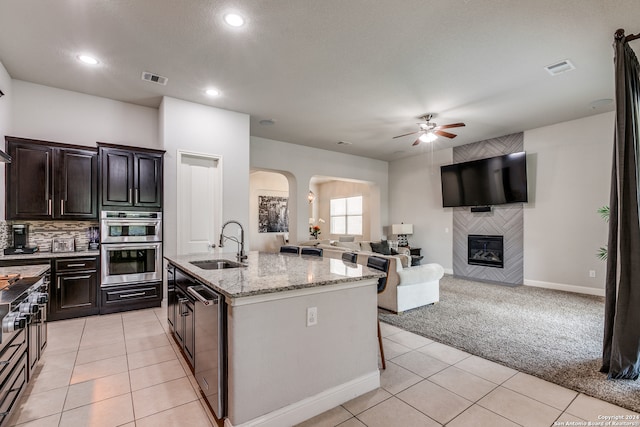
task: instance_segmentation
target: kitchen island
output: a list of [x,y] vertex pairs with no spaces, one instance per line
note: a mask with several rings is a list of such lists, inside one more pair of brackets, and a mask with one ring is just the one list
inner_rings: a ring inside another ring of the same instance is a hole
[[165,257],[172,266],[224,296],[227,371],[225,426],[293,425],[379,387],[377,331],[377,280],[383,274],[363,266],[328,258],[251,252],[244,267],[210,270],[199,268],[191,262],[210,259],[235,259],[232,254],[215,253]]

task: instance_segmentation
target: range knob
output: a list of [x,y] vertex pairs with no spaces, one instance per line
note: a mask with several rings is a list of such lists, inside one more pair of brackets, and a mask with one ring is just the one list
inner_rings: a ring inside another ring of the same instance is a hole
[[2,325],[2,329],[3,333],[8,333],[13,332],[17,330],[24,329],[27,325],[27,318],[19,315],[18,313],[9,313],[3,318]]
[[39,312],[39,306],[37,303],[33,303],[28,301],[23,301],[23,302],[19,304],[19,310],[20,314],[25,315],[30,315],[35,314]]
[[40,304],[46,304],[48,301],[48,294],[40,292],[35,292],[31,294],[30,294],[28,298],[29,303]]

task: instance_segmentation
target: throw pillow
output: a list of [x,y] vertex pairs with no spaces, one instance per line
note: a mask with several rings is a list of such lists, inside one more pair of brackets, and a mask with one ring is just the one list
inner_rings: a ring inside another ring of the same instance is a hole
[[335,244],[337,245],[335,246],[340,247],[348,249],[351,251],[356,251],[354,252],[360,251],[360,246],[359,242],[339,242]]
[[378,253],[386,255],[391,255],[391,253],[390,249],[386,240],[384,240],[380,242],[371,242],[371,245],[372,251]]
[[355,240],[355,236],[339,236],[339,242],[354,242]]

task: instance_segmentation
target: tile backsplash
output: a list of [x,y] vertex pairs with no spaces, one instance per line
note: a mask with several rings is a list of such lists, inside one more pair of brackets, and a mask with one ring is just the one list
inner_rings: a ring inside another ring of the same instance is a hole
[[96,221],[70,221],[66,222],[62,221],[0,221],[0,250],[12,245],[11,224],[23,224],[28,225],[28,246],[38,246],[40,251],[46,252],[51,251],[52,243],[52,238],[74,238],[76,250],[86,250],[88,246],[89,240],[88,231],[89,227],[96,227],[100,224]]

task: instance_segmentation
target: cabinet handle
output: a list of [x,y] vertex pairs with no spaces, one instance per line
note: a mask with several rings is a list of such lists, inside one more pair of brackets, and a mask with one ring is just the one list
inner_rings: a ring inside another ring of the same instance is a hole
[[134,204],[138,204],[139,200],[139,190],[137,187],[135,190],[135,197]]
[[83,267],[87,265],[84,263],[80,264],[67,264],[67,267]]
[[52,200],[50,197],[48,200],[48,215],[51,215],[52,213]]
[[61,199],[60,204],[61,215],[64,215],[64,205],[65,201]]
[[132,188],[129,188],[129,192],[127,202],[130,203],[132,202]]
[[127,298],[140,296],[144,296],[145,294],[144,292],[141,292],[137,293],[123,295],[120,295],[120,298]]

